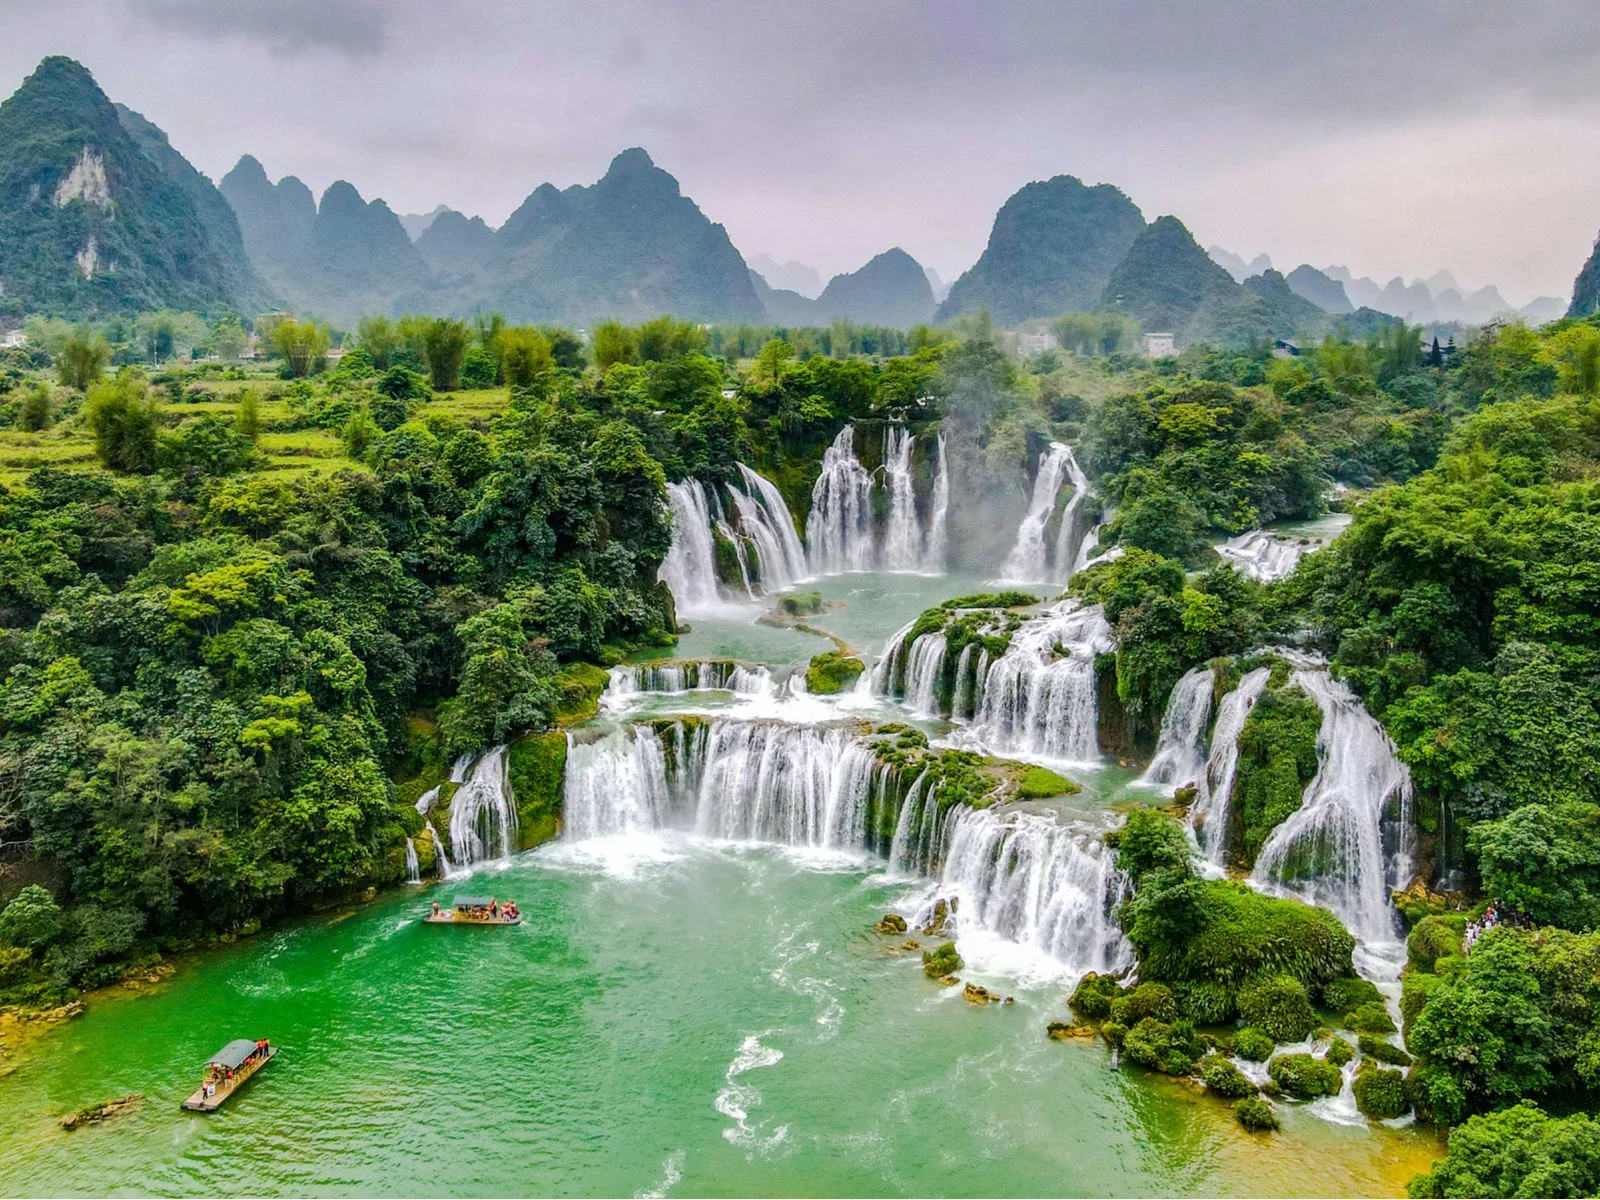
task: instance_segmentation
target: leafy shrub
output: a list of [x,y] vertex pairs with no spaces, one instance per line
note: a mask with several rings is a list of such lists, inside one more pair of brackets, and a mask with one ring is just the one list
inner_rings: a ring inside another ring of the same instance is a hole
[[1449,955],[1461,955],[1465,921],[1461,916],[1431,915],[1421,919],[1408,935],[1407,944],[1409,959],[1413,967],[1425,972],[1433,972],[1437,959]]
[[1117,865],[1137,881],[1148,872],[1159,870],[1177,870],[1187,873],[1191,851],[1187,837],[1179,824],[1169,816],[1152,809],[1137,809],[1129,814],[1123,826],[1107,835],[1107,843],[1117,850]]
[[1336,1065],[1306,1053],[1277,1055],[1268,1064],[1269,1075],[1284,1093],[1297,1099],[1310,1099],[1326,1095],[1336,1095],[1342,1087],[1342,1073]]
[[1258,1088],[1226,1057],[1214,1054],[1202,1060],[1198,1074],[1208,1090],[1224,1098],[1233,1099],[1255,1095]]
[[957,950],[954,942],[945,942],[935,949],[922,952],[922,960],[925,973],[932,978],[944,978],[952,975],[961,970],[965,965]]
[[1317,741],[1322,721],[1319,706],[1298,687],[1288,686],[1266,690],[1250,713],[1240,733],[1238,772],[1233,813],[1238,822],[1239,834],[1236,852],[1240,865],[1252,866],[1261,848],[1276,826],[1300,808],[1305,787],[1315,775],[1318,766]]
[[1376,1119],[1391,1119],[1403,1116],[1412,1109],[1406,1094],[1405,1077],[1399,1070],[1390,1070],[1372,1066],[1358,1072],[1353,1083],[1353,1090],[1358,1109],[1366,1116]]
[[1235,1012],[1235,995],[1233,989],[1214,981],[1188,981],[1174,984],[1173,988],[1181,1013],[1199,1025],[1220,1025],[1231,1019]]
[[1132,1027],[1148,1017],[1168,1024],[1178,1018],[1178,1008],[1172,991],[1161,984],[1146,982],[1118,995],[1112,1002],[1111,1015],[1116,1022]]
[[1039,603],[1039,597],[1025,592],[1014,590],[1007,590],[988,593],[969,594],[944,601],[939,607],[947,610],[1024,607]]
[[1353,976],[1346,978],[1330,980],[1321,987],[1322,1005],[1336,1013],[1343,1014],[1354,1010],[1364,1004],[1383,1002],[1382,992],[1369,980]]
[[1239,1014],[1248,1024],[1261,1030],[1277,1042],[1295,1042],[1305,1037],[1316,1027],[1317,1021],[1304,987],[1290,975],[1278,975],[1255,983],[1241,990],[1238,997]]
[[824,603],[821,593],[817,591],[787,594],[779,597],[779,610],[787,615],[794,616],[815,615],[824,611]]
[[1206,1046],[1195,1035],[1191,1024],[1181,1020],[1169,1024],[1151,1017],[1146,1017],[1127,1030],[1123,1043],[1123,1051],[1130,1060],[1139,1065],[1171,1075],[1186,1075],[1192,1071],[1196,1061],[1204,1052]]
[[1446,1157],[1409,1182],[1408,1196],[1422,1198],[1600,1196],[1600,1121],[1583,1112],[1564,1117],[1549,1117],[1532,1103],[1524,1102],[1513,1107],[1472,1118],[1451,1132]]
[[1089,972],[1079,981],[1069,1001],[1070,1008],[1082,1019],[1101,1020],[1110,1016],[1113,1001],[1121,990],[1116,979]]
[[1254,1027],[1246,1026],[1235,1033],[1233,1039],[1233,1048],[1236,1055],[1246,1061],[1259,1062],[1265,1061],[1269,1058],[1276,1046],[1274,1039]]
[[1247,1130],[1254,1132],[1274,1131],[1280,1128],[1279,1118],[1271,1103],[1259,1097],[1249,1097],[1239,1100],[1234,1109],[1239,1124]]

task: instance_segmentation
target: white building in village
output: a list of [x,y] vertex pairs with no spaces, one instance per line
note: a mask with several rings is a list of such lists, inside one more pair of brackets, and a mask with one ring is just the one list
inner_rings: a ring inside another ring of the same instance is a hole
[[1168,332],[1149,332],[1143,334],[1141,340],[1141,354],[1148,359],[1157,359],[1177,355],[1175,334]]

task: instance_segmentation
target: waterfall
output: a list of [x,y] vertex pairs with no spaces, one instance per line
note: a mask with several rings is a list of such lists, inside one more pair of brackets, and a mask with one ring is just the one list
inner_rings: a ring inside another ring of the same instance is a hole
[[[918,512],[913,461],[916,440],[902,424],[886,426],[881,482],[861,464],[856,454],[854,425],[846,425],[825,452],[812,495],[812,505],[806,528],[809,568],[816,575],[872,570],[937,573],[944,569],[949,480],[942,437],[936,441],[936,470],[926,525]],[[887,494],[887,512],[880,530],[873,516],[874,490],[881,487]]]
[[[485,753],[472,765],[452,799],[450,807],[450,840],[462,868],[495,858],[508,858],[515,849],[518,825],[516,809],[506,770],[507,746],[501,745]],[[463,763],[457,763],[457,773],[462,773]]]
[[444,842],[430,821],[425,821],[425,826],[428,831],[434,847],[440,879],[446,878],[454,873],[455,869],[447,853]]
[[968,642],[963,648],[958,658],[955,673],[955,684],[949,716],[951,720],[960,720],[970,715],[973,710],[973,695],[976,690],[974,677],[971,671],[971,664],[974,649],[979,645],[974,642]]
[[[1075,542],[1077,517],[1088,492],[1089,482],[1069,445],[1052,441],[1038,461],[1029,504],[1019,524],[1014,542],[1001,570],[1001,581],[1063,583],[1082,565],[1079,559],[1086,558],[1085,548],[1093,546],[1087,535]],[[1060,512],[1056,537],[1052,543],[1046,536],[1064,487],[1071,488],[1071,495]]]
[[1317,741],[1319,767],[1302,798],[1301,807],[1272,831],[1258,856],[1252,881],[1288,891],[1334,912],[1358,938],[1367,943],[1391,942],[1399,935],[1389,893],[1409,884],[1412,866],[1411,780],[1385,731],[1352,693],[1322,669],[1294,670],[1291,680],[1317,702],[1323,717]]
[[1021,811],[975,810],[956,808],[949,822],[939,894],[953,892],[960,903],[957,910],[958,930],[972,924],[1039,951],[1068,966],[1074,974],[1113,971],[1132,964],[1133,954],[1115,916],[1129,890],[1128,877],[1115,866],[1116,853],[1105,846],[1098,831],[1071,828],[1050,815]]
[[1114,645],[1100,606],[1084,607],[1071,599],[1024,623],[1013,636],[1006,653],[990,665],[982,681],[982,693],[971,729],[978,741],[993,751],[1070,762],[1090,762],[1099,759],[1095,659]]
[[854,425],[846,425],[825,452],[819,476],[813,488],[812,505],[805,530],[811,571],[821,574],[866,570],[872,566],[874,548],[871,510],[872,476],[861,464],[854,451]]
[[929,522],[923,548],[922,571],[941,575],[946,568],[947,532],[950,484],[944,435],[941,431],[936,438],[936,464]]
[[689,479],[666,485],[672,515],[673,533],[671,546],[660,567],[657,577],[671,589],[679,616],[699,616],[718,611],[722,606],[717,577],[710,501],[705,487],[697,480]]
[[882,568],[891,571],[916,571],[922,566],[923,536],[918,520],[911,460],[915,441],[903,425],[891,425],[886,430],[885,439],[884,472],[890,498],[890,508],[883,534],[880,561]]
[[1303,539],[1288,539],[1271,534],[1264,530],[1254,530],[1214,547],[1221,556],[1250,578],[1265,582],[1284,578],[1292,574],[1303,554],[1315,548]]
[[1163,786],[1170,791],[1193,783],[1199,791],[1206,766],[1206,748],[1207,728],[1211,713],[1214,676],[1208,664],[1188,671],[1174,686],[1166,706],[1155,755],[1138,783]]
[[672,828],[711,837],[841,849],[866,849],[868,804],[882,794],[889,767],[880,763],[870,747],[843,728],[820,728],[748,721],[719,721],[697,727],[675,722],[666,732],[650,725],[634,725],[590,742],[571,743],[564,791],[568,835],[582,839]]
[[1019,525],[1013,545],[1001,570],[1000,579],[1004,581],[1027,582],[1044,582],[1050,579],[1046,538],[1046,528],[1054,511],[1065,474],[1067,461],[1071,454],[1070,449],[1062,443],[1052,441],[1038,462],[1029,505]]
[[1211,750],[1189,818],[1201,849],[1211,863],[1221,866],[1225,852],[1230,803],[1237,773],[1239,737],[1246,719],[1265,688],[1272,672],[1263,666],[1246,673],[1220,703],[1211,738]]
[[803,671],[780,668],[776,671],[764,665],[747,665],[733,660],[707,659],[618,665],[608,672],[609,682],[601,698],[601,706],[608,711],[624,709],[641,697],[656,695],[685,695],[695,693],[727,692],[741,696],[776,700],[805,694]]
[[944,665],[947,649],[946,639],[942,633],[929,633],[918,638],[911,649],[906,669],[905,703],[918,715],[937,718],[940,714],[936,688]]
[[419,861],[414,841],[408,835],[405,839],[405,851],[406,883],[416,885],[421,883]]
[[440,792],[440,788],[436,786],[422,793],[416,802],[415,809],[419,814],[425,815],[430,812]]
[[745,488],[729,487],[729,493],[739,517],[739,528],[755,543],[759,559],[759,586],[768,594],[779,592],[808,575],[805,554],[790,511],[776,485],[741,462],[739,469]]

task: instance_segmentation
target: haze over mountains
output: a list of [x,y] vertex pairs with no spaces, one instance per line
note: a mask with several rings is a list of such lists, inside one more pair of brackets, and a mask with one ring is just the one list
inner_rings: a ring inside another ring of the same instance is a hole
[[[1510,309],[1495,287],[1466,291],[1447,273],[1381,285],[1341,267],[1300,265],[1280,275],[1265,254],[1248,261],[1217,246],[1203,251],[1177,216],[1151,222],[1121,189],[1065,175],[1025,184],[1000,207],[980,259],[949,286],[898,246],[827,282],[802,262],[743,257],[728,236],[642,148],[625,149],[593,185],[537,186],[500,228],[440,204],[428,213],[400,215],[341,179],[317,196],[293,174],[276,180],[248,153],[214,186],[148,119],[107,99],[82,65],[59,56],[45,60],[0,110],[0,315],[39,311],[79,317],[162,307],[253,312],[278,304],[349,326],[362,313],[503,311],[511,320],[582,325],[609,318],[635,322],[665,313],[696,321],[818,325],[838,321],[906,327],[987,309],[1002,328],[1071,311],[1113,308],[1191,344],[1319,334],[1339,323],[1356,332],[1397,316],[1416,322],[1481,322]],[[1558,317],[1566,303],[1546,296],[1523,308],[1532,321]],[[1600,270],[1592,259],[1572,304],[1588,312],[1599,302],[1581,284]]]

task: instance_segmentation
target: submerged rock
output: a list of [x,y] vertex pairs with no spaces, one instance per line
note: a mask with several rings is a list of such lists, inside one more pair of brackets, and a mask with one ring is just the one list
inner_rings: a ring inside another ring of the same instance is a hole
[[86,1107],[61,1117],[59,1124],[64,1128],[71,1130],[86,1124],[98,1123],[131,1112],[144,1101],[143,1093],[136,1092]]
[[1096,1035],[1096,1029],[1090,1025],[1078,1022],[1050,1022],[1046,1027],[1048,1037],[1054,1040],[1064,1041],[1085,1040],[1093,1039]]
[[895,913],[888,913],[873,927],[877,932],[885,934],[902,934],[908,931],[908,925],[904,917]]

